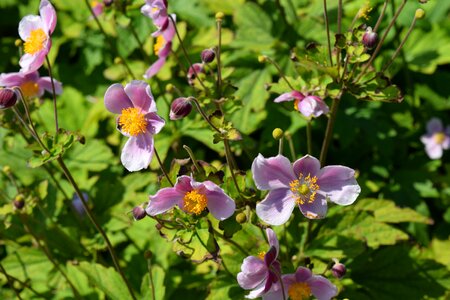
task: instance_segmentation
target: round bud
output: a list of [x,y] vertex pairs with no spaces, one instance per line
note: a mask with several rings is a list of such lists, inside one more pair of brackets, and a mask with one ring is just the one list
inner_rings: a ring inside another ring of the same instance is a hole
[[17,101],[17,95],[15,91],[11,89],[7,88],[4,88],[0,90],[0,109],[6,109],[11,107],[15,105]]
[[363,36],[362,38],[362,42],[366,47],[370,49],[376,46],[376,45],[378,41],[378,36],[376,32],[373,32],[371,27],[367,27],[366,31]]
[[224,13],[222,12],[217,12],[215,15],[216,20],[222,20],[224,17]]
[[21,39],[16,39],[14,43],[16,47],[18,47],[22,46],[23,43]]
[[237,214],[235,218],[237,222],[237,223],[242,224],[246,222],[247,221],[247,217],[245,213],[243,212],[241,212]]
[[425,11],[422,9],[420,8],[416,10],[415,14],[415,18],[418,19],[423,19],[425,15]]
[[20,210],[24,207],[25,203],[24,199],[25,199],[24,195],[22,194],[18,194],[13,201],[13,204],[16,209]]
[[170,83],[166,85],[165,90],[167,93],[171,93],[174,89],[174,85]]
[[261,55],[259,56],[258,57],[258,62],[263,63],[266,61],[266,56],[265,55]]
[[122,63],[122,59],[119,57],[115,57],[114,60],[114,64],[121,64]]
[[190,98],[188,98],[181,97],[174,100],[171,105],[169,117],[172,120],[177,120],[181,119],[185,117],[190,113],[192,109],[192,105],[189,99]]
[[151,251],[150,250],[146,250],[144,253],[145,260],[146,259],[151,259],[153,255]]
[[341,279],[346,273],[346,268],[344,264],[337,262],[336,262],[331,269],[332,275],[336,278]]
[[137,206],[133,208],[132,213],[135,220],[136,221],[143,219],[145,216],[146,218],[146,213],[144,209],[140,206]]
[[114,1],[112,0],[103,0],[104,5],[107,6],[107,7],[112,5]]
[[283,130],[279,128],[275,128],[272,133],[273,138],[276,140],[280,140],[284,135],[284,134]]
[[2,171],[6,174],[11,174],[11,170],[10,166],[6,165],[2,168]]
[[215,55],[216,55],[214,50],[212,49],[206,49],[201,52],[201,60],[205,63],[210,63],[215,60]]

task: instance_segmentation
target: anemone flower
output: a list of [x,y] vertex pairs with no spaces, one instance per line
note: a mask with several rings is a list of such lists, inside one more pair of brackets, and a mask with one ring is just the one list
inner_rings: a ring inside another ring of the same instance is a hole
[[146,4],[141,7],[141,13],[153,20],[154,25],[160,29],[165,27],[169,21],[168,19],[169,19],[167,11],[167,4],[168,6],[167,0],[146,0]]
[[[331,283],[328,279],[320,275],[313,275],[310,269],[303,267],[299,267],[294,274],[282,275],[282,281],[284,286],[285,296],[286,300],[288,297],[292,300],[300,300],[309,299],[311,295],[312,295],[319,300],[329,300],[337,295],[338,291],[336,286]],[[263,300],[278,300],[283,299],[281,285],[277,284],[273,289],[263,296]]]
[[224,192],[221,188],[211,181],[197,182],[191,177],[183,175],[178,178],[174,187],[160,189],[155,195],[149,197],[149,203],[146,209],[148,215],[153,216],[164,213],[175,206],[177,206],[186,213],[198,215],[207,209],[217,220],[224,220],[230,217],[235,212],[235,202],[228,196]]
[[260,153],[257,158],[253,161],[252,168],[253,177],[257,187],[261,190],[269,190],[269,192],[263,201],[256,205],[256,214],[265,222],[272,225],[280,225],[287,222],[296,204],[298,205],[303,215],[310,219],[325,218],[327,211],[327,200],[340,205],[350,205],[355,201],[361,190],[355,178],[355,173],[353,169],[339,165],[333,165],[320,168],[320,162],[315,158],[309,155],[303,157],[292,164],[286,157],[279,155],[266,159]]
[[290,92],[282,94],[273,101],[277,103],[289,101],[294,101],[294,108],[298,111],[303,115],[308,118],[312,116],[319,117],[320,115],[328,113],[329,109],[325,102],[321,98],[317,96],[311,95],[306,95],[296,90]]
[[427,134],[423,135],[421,138],[422,143],[425,145],[425,150],[428,156],[432,159],[437,159],[441,158],[443,154],[443,150],[450,149],[450,125],[444,131],[444,127],[440,119],[436,118],[432,118],[427,124]]
[[[26,72],[4,73],[0,74],[0,86],[8,87],[10,88],[19,86],[25,98],[41,97],[44,93],[44,90],[52,93],[52,89],[51,78],[47,76],[45,77],[40,77],[38,71],[32,71],[30,72]],[[62,94],[62,86],[61,82],[54,80],[55,90],[55,94]]]
[[239,284],[243,289],[252,290],[246,297],[252,299],[262,296],[270,290],[274,284],[278,283],[279,276],[281,276],[281,265],[277,259],[279,251],[279,243],[277,238],[272,229],[268,228],[265,230],[270,247],[266,253],[261,253],[257,256],[249,256],[245,258],[241,266],[241,271],[237,276],[237,280]]
[[21,71],[26,72],[34,71],[40,68],[44,62],[45,58],[49,52],[51,47],[51,41],[50,36],[53,32],[55,28],[57,19],[55,10],[49,1],[45,0],[41,0],[39,10],[41,15],[27,15],[19,22],[19,34],[22,40],[25,41],[24,46],[24,53],[19,62],[21,67]]
[[147,168],[151,161],[153,154],[153,135],[159,133],[165,124],[165,121],[156,114],[157,108],[149,85],[143,81],[134,80],[124,87],[120,84],[114,84],[109,87],[104,96],[105,104],[106,108],[111,112],[120,115],[116,120],[118,130],[124,135],[130,137],[122,150],[121,161],[124,167],[131,172]]
[[96,17],[102,14],[104,10],[105,5],[104,3],[100,1],[94,1],[96,0],[90,2],[90,3],[92,10],[93,13],[95,17]]

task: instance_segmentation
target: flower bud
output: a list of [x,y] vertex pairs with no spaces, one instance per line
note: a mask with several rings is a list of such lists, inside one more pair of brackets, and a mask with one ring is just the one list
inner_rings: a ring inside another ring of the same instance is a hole
[[104,5],[107,6],[107,7],[112,5],[113,4],[113,0],[103,0]]
[[420,8],[416,10],[415,14],[415,18],[418,19],[423,19],[425,15],[425,11],[422,9]]
[[263,63],[266,61],[266,56],[265,55],[261,55],[259,56],[258,57],[258,62]]
[[344,264],[340,263],[336,260],[335,263],[331,269],[332,275],[336,278],[341,279],[346,273],[346,268]]
[[22,194],[18,194],[20,195],[17,195],[13,201],[13,205],[16,209],[21,210],[24,206],[25,205],[24,196]]
[[362,38],[362,42],[367,48],[371,49],[376,46],[376,45],[378,41],[378,36],[376,32],[373,32],[371,27],[367,27],[366,31],[363,36]]
[[272,133],[273,138],[276,140],[280,140],[284,135],[284,134],[283,130],[279,128],[275,128]]
[[237,214],[235,218],[237,223],[242,224],[246,222],[247,221],[247,217],[245,213],[241,212]]
[[121,64],[122,63],[122,59],[119,57],[115,57],[114,60],[114,64]]
[[22,46],[23,42],[21,39],[16,39],[14,43],[16,47],[18,47]]
[[169,117],[172,120],[177,120],[181,119],[185,117],[190,113],[192,109],[192,105],[189,99],[190,98],[188,98],[181,97],[176,99],[172,102]]
[[0,90],[0,109],[6,109],[11,107],[15,105],[17,101],[17,95],[14,90],[7,88],[5,88]]
[[193,86],[194,85],[194,81],[199,74],[204,72],[204,69],[202,64],[200,63],[194,63],[189,69],[188,71],[187,78],[189,85]]
[[211,63],[215,58],[215,51],[212,49],[206,49],[201,52],[201,60],[205,63]]
[[145,216],[146,218],[146,213],[144,209],[140,206],[137,206],[133,208],[132,213],[133,217],[135,220],[136,221],[143,219]]
[[11,170],[10,166],[6,165],[2,168],[2,170],[3,172],[8,175],[9,174],[11,174]]
[[217,12],[215,15],[216,20],[222,20],[224,17],[224,13],[222,12]]

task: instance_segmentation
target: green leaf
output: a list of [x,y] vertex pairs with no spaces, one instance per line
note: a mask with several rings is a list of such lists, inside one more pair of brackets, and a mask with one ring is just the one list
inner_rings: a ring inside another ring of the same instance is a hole
[[[141,285],[141,289],[142,299],[146,299],[163,300],[165,299],[165,294],[166,288],[164,284],[165,274],[164,269],[158,265],[152,264],[151,268],[152,274],[152,281],[151,283],[150,276],[148,273],[143,277]],[[152,290],[153,286],[155,290],[154,292],[155,298],[153,298],[153,294]]]

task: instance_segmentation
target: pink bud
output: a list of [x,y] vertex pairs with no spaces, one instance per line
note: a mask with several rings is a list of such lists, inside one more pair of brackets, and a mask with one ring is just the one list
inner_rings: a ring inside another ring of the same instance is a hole
[[201,60],[205,63],[211,63],[215,58],[215,51],[212,49],[206,49],[201,52]]
[[362,42],[367,48],[371,49],[376,46],[376,45],[378,41],[378,36],[376,32],[373,32],[371,27],[368,27],[362,38]]
[[6,109],[11,107],[15,105],[17,101],[17,95],[15,91],[11,89],[7,88],[5,88],[0,90],[0,109]]
[[187,98],[181,97],[176,99],[172,102],[169,117],[172,120],[178,120],[188,116],[192,109],[192,104],[191,104],[189,99]]

